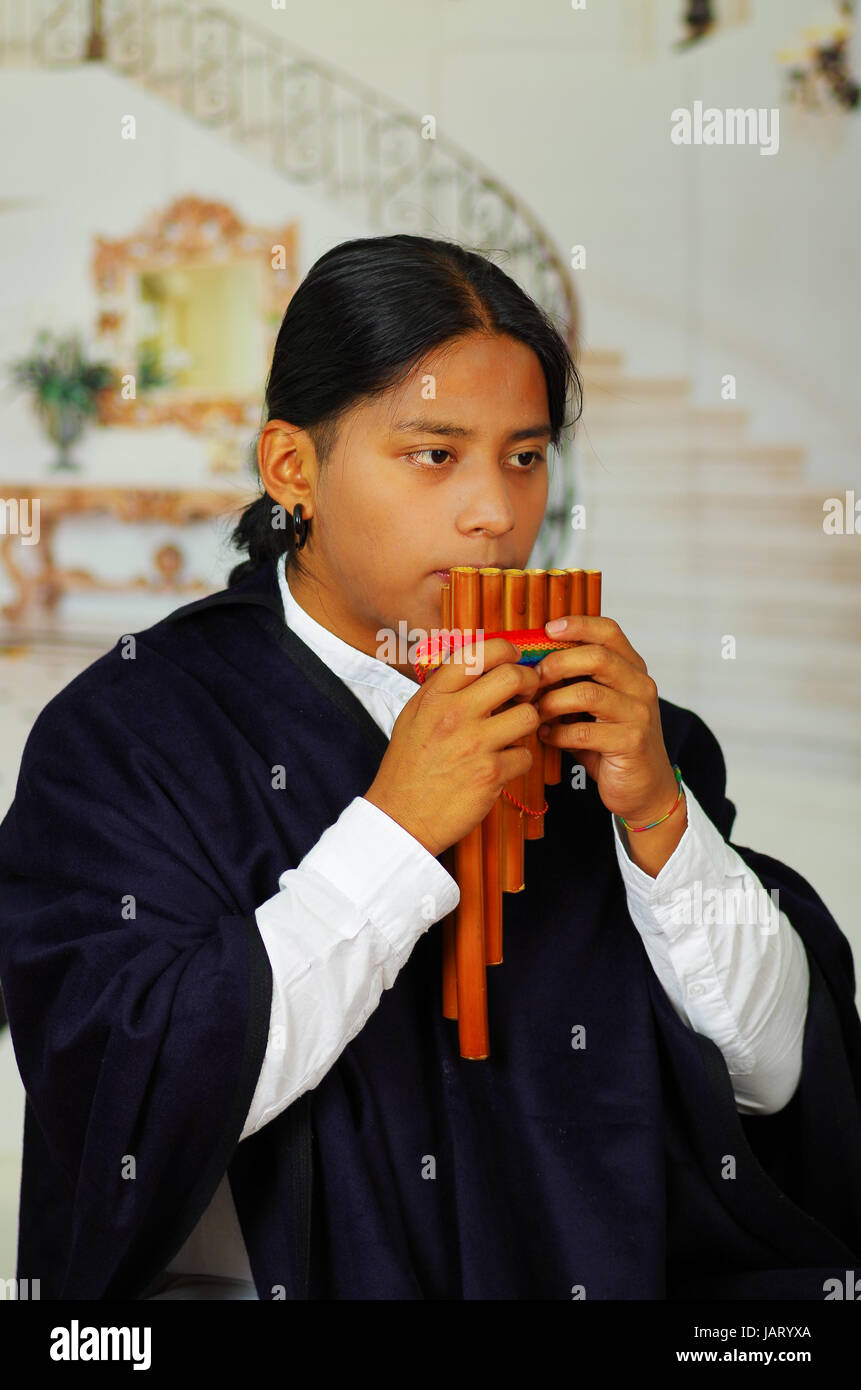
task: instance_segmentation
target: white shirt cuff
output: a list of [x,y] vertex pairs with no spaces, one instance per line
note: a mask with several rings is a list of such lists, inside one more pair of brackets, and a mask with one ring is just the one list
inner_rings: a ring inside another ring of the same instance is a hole
[[[377,926],[399,958],[406,958],[415,946],[417,929],[426,929],[455,909],[461,897],[457,883],[436,858],[401,825],[361,795],[347,806],[335,824],[327,829],[301,862],[301,868],[321,874]],[[374,853],[367,853],[372,844]]]
[[646,932],[659,933],[671,941],[683,934],[685,927],[672,913],[678,900],[673,894],[687,891],[695,881],[721,890],[727,877],[741,876],[751,871],[735,850],[728,845],[700,806],[693,793],[683,782],[687,812],[687,826],[677,846],[655,878],[651,876],[632,860],[622,838],[616,816],[612,817],[617,858],[632,912],[638,908],[636,922]]

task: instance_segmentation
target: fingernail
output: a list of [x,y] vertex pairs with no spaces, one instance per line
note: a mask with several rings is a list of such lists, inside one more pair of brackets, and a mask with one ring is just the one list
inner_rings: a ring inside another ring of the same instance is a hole
[[562,632],[565,628],[566,624],[565,618],[555,618],[555,619],[548,621],[545,626],[546,630],[549,634],[554,634]]

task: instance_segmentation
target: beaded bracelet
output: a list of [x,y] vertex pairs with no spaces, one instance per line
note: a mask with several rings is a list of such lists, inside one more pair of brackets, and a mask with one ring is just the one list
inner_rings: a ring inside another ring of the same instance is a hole
[[673,768],[678,786],[678,794],[677,799],[673,807],[663,816],[656,821],[648,825],[641,827],[633,827],[622,817],[618,817],[622,825],[629,831],[637,833],[653,828],[660,824],[671,816],[678,807],[682,798],[683,790],[681,783],[681,771],[678,765],[673,764]]

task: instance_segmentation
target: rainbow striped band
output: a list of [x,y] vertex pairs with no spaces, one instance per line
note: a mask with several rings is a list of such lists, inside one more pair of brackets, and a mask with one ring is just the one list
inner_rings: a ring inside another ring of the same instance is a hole
[[681,801],[683,793],[681,768],[675,763],[673,768],[678,788],[677,798],[672,808],[663,816],[648,825],[637,827],[631,826],[624,817],[617,817],[626,830],[636,833],[651,829],[667,820],[674,813]]
[[547,636],[542,628],[487,632],[480,628],[467,629],[444,629],[416,644],[414,666],[420,684],[424,682],[426,676],[443,664],[453,651],[459,650],[465,643],[474,642],[480,637],[485,641],[498,637],[505,637],[521,650],[517,664],[536,665],[550,652],[578,645],[574,642],[555,640]]

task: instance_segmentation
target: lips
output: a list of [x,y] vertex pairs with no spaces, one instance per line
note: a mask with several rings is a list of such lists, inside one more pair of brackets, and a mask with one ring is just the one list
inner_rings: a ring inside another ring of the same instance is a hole
[[[461,562],[454,562],[454,567],[468,566],[478,569],[490,567],[493,562],[484,562],[465,561]],[[439,569],[432,572],[437,575],[450,576],[450,567]]]

